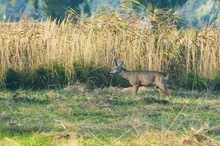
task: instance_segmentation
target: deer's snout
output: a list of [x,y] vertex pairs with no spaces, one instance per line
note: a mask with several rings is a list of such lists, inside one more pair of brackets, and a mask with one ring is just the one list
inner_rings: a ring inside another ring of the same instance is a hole
[[120,74],[122,72],[122,68],[119,66],[118,66],[115,68],[111,71],[110,70],[110,74]]
[[110,74],[115,74],[113,69],[111,72],[110,70]]
[[110,70],[110,74],[118,74],[119,72],[119,71],[115,69],[111,71]]

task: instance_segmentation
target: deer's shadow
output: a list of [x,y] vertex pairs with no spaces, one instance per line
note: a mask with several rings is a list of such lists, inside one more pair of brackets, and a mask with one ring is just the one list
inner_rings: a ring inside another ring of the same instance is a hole
[[[158,104],[165,105],[171,103],[168,100],[151,97],[139,97],[138,100],[136,97],[133,98],[131,96],[131,99],[122,100],[114,99],[105,99],[105,103],[106,102],[112,105],[128,105],[130,106],[138,104],[147,104],[145,105],[154,104]],[[136,98],[135,100],[134,98],[135,98]]]
[[144,98],[140,98],[138,102],[143,102],[145,104],[156,104],[154,103],[158,104],[162,104],[165,105],[171,103],[167,100],[163,99],[159,99],[151,97],[142,97]]

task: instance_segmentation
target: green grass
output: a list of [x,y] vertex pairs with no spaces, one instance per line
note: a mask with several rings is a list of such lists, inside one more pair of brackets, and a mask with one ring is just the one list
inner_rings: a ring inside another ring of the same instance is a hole
[[160,99],[158,94],[154,89],[150,89],[146,92],[140,93],[135,97],[116,88],[89,90],[80,90],[84,87],[80,85],[57,90],[32,91],[26,90],[22,90],[14,92],[4,90],[0,92],[0,145],[34,145],[32,146],[44,145],[128,145],[200,145],[220,144],[220,113],[220,99],[217,93],[207,94],[182,91],[174,91],[174,96]]

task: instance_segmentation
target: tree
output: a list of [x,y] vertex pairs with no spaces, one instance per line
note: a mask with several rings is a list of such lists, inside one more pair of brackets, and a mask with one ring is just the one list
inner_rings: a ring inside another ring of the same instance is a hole
[[[45,0],[46,4],[46,8],[45,11],[48,16],[51,16],[52,19],[59,19],[57,20],[65,18],[66,13],[70,8],[73,9],[79,14],[83,12],[86,13],[90,13],[89,6],[89,5],[86,0],[61,0],[63,1],[59,0]],[[81,5],[84,4],[84,9],[80,9],[79,6]]]
[[2,18],[6,16],[6,18],[12,20],[12,21],[16,20],[17,22],[19,19],[19,18],[23,12],[24,12],[27,5],[26,0],[20,0],[18,4],[16,1],[17,0],[9,0],[11,1],[5,0],[1,0],[0,3],[0,20],[4,20],[5,18]]
[[[146,8],[148,12],[152,12],[155,9],[160,8],[171,9],[175,9],[177,7],[182,6],[188,1],[186,0],[137,0],[140,4]],[[134,8],[138,10],[139,10],[140,7],[136,4],[138,3],[133,3]]]
[[216,4],[220,5],[220,0],[213,0],[217,3]]
[[[25,6],[30,2],[32,3],[35,9],[36,13],[38,13],[39,3],[39,1],[43,1],[45,4],[45,8],[44,10],[46,15],[51,17],[53,19],[61,20],[65,18],[66,12],[71,8],[75,10],[76,12],[80,14],[82,11],[89,14],[90,12],[89,7],[88,0],[22,0],[24,1],[23,5]],[[20,3],[19,1],[14,0],[10,0],[11,5],[14,6],[19,2]],[[81,5],[84,4],[84,9],[80,9],[80,5]],[[6,0],[2,0],[4,1]],[[91,1],[93,0],[89,0]]]

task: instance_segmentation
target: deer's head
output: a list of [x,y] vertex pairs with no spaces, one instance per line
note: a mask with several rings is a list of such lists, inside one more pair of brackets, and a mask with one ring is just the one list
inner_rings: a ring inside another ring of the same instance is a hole
[[114,60],[115,62],[115,68],[109,73],[112,74],[121,74],[122,72],[123,61],[120,61],[118,64],[116,60]]

